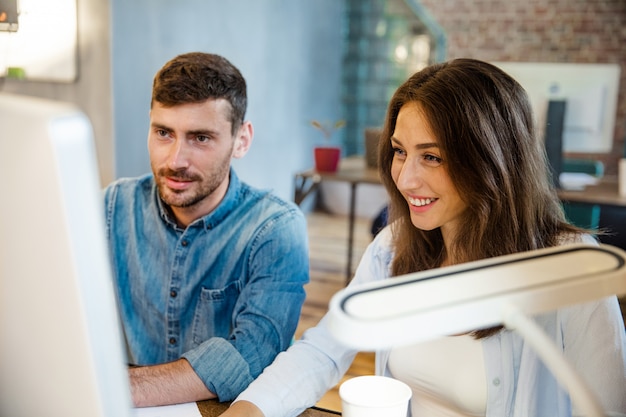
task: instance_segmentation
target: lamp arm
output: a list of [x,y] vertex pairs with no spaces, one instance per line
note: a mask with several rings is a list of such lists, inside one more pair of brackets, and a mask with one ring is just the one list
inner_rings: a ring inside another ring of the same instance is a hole
[[527,343],[531,346],[556,378],[558,382],[568,390],[571,399],[585,416],[592,417],[606,417],[597,399],[580,376],[567,361],[563,355],[537,324],[531,320],[526,316],[516,307],[509,305],[505,312],[503,321],[505,326],[510,329],[519,332]]

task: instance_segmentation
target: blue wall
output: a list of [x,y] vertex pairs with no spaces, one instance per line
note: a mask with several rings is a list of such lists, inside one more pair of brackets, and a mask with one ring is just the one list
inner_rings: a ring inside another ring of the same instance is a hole
[[149,119],[148,115],[152,79],[156,71],[168,60],[178,54],[198,50],[221,54],[238,67],[247,80],[249,101],[247,117],[255,127],[255,138],[251,151],[242,159],[233,163],[241,178],[254,186],[273,189],[280,197],[291,199],[293,194],[293,173],[312,166],[312,149],[321,135],[310,126],[310,119],[333,120],[341,117],[341,68],[343,49],[344,2],[336,0],[131,0],[111,0],[114,129],[115,143],[115,177],[140,175],[150,170],[146,146]]

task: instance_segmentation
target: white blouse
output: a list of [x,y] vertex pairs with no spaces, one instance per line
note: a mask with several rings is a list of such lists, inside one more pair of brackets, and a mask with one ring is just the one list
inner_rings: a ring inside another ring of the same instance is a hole
[[471,336],[467,335],[444,337],[422,343],[391,349],[388,365],[392,376],[406,383],[413,391],[410,407],[413,416],[428,417],[464,417],[485,416],[487,397],[487,382],[482,343]]

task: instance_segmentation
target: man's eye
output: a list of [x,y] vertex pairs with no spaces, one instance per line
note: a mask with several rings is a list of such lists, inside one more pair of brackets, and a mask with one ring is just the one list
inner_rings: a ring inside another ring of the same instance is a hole
[[162,129],[158,129],[156,132],[158,136],[164,137],[168,136],[168,132],[167,131]]
[[196,140],[201,143],[205,143],[209,141],[211,139],[208,136],[200,135],[196,137]]

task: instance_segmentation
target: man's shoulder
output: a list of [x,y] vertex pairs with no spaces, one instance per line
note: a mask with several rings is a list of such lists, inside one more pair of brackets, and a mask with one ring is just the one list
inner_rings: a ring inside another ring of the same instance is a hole
[[153,183],[154,183],[152,174],[144,174],[146,175],[135,177],[125,177],[119,178],[111,182],[106,188],[107,191],[117,190],[118,192],[121,190],[125,191],[147,189],[152,189]]
[[246,218],[247,227],[252,227],[259,232],[263,234],[268,233],[281,233],[288,230],[290,234],[297,232],[298,235],[306,229],[306,218],[299,206],[292,202],[280,197],[269,190],[256,188],[242,183],[241,192],[235,210],[230,213],[240,220]]
[[114,200],[119,202],[130,199],[135,200],[142,196],[147,198],[151,195],[154,185],[153,177],[150,173],[139,177],[125,177],[117,179],[110,183],[105,189],[105,200],[108,202]]
[[277,195],[271,190],[257,188],[245,183],[241,183],[241,194],[244,204],[250,204],[254,206],[258,206],[259,208],[269,212],[290,212],[301,213],[300,208],[293,202],[285,199]]

